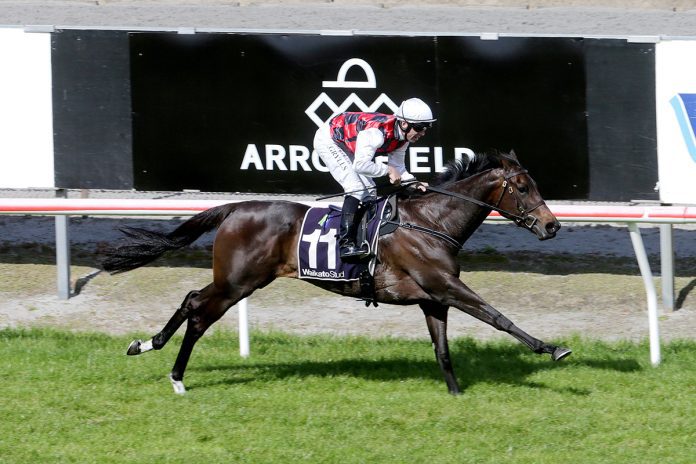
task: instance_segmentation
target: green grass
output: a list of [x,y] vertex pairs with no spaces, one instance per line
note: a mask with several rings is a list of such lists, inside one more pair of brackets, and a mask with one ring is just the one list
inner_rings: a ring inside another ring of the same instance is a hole
[[696,453],[696,341],[675,342],[663,347],[663,364],[656,369],[649,365],[647,343],[606,343],[577,339],[562,341],[575,350],[573,356],[557,364],[512,342],[477,342],[470,339],[452,340],[454,362],[464,393],[458,397],[448,395],[429,344],[421,341],[252,333],[252,357],[239,359],[235,334],[218,331],[203,338],[197,346],[185,378],[189,392],[183,397],[174,395],[167,378],[181,339],[175,337],[163,351],[127,358],[124,353],[130,338],[39,330],[0,330],[2,377],[0,381],[0,463],[74,462],[79,463],[155,462],[160,463],[304,462],[377,463],[632,463],[649,462],[692,463]]

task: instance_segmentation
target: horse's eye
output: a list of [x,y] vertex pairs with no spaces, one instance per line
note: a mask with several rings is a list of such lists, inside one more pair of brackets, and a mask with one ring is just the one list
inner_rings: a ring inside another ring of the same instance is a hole
[[526,194],[528,192],[528,188],[527,185],[520,185],[518,188],[519,192],[523,194]]

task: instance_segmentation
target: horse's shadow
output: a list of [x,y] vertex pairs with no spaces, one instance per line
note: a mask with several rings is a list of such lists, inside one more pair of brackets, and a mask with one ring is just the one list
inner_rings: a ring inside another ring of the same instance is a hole
[[696,286],[696,279],[693,279],[692,281],[679,291],[675,304],[675,309],[681,309],[683,306],[686,299],[689,294]]
[[[232,385],[257,381],[271,382],[291,378],[332,377],[352,377],[377,382],[398,382],[410,379],[442,382],[445,391],[443,378],[436,361],[394,356],[377,360],[355,358],[327,361],[299,361],[292,363],[257,363],[245,361],[235,364],[209,364],[190,368],[202,372],[220,371],[222,379],[187,385],[188,389],[203,388],[216,385]],[[621,372],[633,372],[642,369],[639,363],[632,359],[597,359],[565,360],[557,364],[546,357],[534,358],[524,347],[506,346],[469,346],[452,356],[455,369],[461,388],[465,390],[479,383],[501,384],[542,389],[582,396],[590,395],[590,391],[582,388],[568,387],[558,388],[529,379],[534,373],[559,369],[572,369],[579,366]]]

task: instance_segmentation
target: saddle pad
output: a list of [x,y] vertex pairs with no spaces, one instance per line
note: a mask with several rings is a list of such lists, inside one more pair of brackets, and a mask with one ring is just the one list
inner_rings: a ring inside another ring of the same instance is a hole
[[[371,274],[374,270],[375,262],[374,258],[367,263],[352,264],[341,262],[337,238],[340,228],[341,210],[333,206],[326,208],[310,208],[305,215],[298,245],[298,278],[303,279],[310,279],[340,281],[349,281],[358,280],[361,272],[369,268]],[[377,206],[377,212],[368,224],[368,241],[372,251],[376,256],[377,236],[377,231],[384,206],[384,202],[379,202]]]

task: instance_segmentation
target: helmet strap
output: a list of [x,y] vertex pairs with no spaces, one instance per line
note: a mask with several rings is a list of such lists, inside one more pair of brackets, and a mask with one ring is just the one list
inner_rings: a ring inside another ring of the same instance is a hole
[[[396,122],[397,122],[397,126],[401,132],[405,135],[410,129],[410,128],[407,122],[403,120],[399,119],[397,119]],[[402,122],[406,124],[406,127],[402,126]]]

